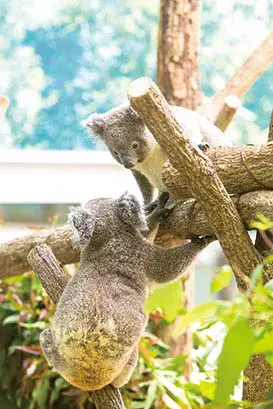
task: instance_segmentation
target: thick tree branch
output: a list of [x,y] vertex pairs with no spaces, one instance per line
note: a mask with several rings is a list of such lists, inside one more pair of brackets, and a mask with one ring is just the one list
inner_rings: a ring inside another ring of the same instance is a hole
[[[192,199],[183,203],[177,203],[170,215],[161,225],[160,232],[160,240],[168,239],[172,235],[183,238],[190,238],[193,236],[209,236],[214,234],[214,230],[207,217],[204,210],[196,200]],[[238,211],[243,222],[247,229],[251,230],[251,222],[257,219],[257,211],[272,220],[273,220],[273,191],[256,191],[237,196],[232,197],[232,200]]]
[[[46,291],[53,302],[57,304],[65,287],[69,280],[65,273],[60,267],[59,263],[49,246],[45,244],[42,244],[32,249],[28,256],[28,261],[37,275],[43,287]],[[107,385],[106,387],[96,391],[89,392],[90,399],[97,409],[125,409],[125,408],[120,391],[111,385]]]
[[[80,252],[73,247],[73,236],[72,231],[69,226],[64,226],[56,229],[48,230],[20,238],[11,241],[0,245],[0,279],[18,274],[22,274],[32,269],[27,259],[28,254],[32,248],[39,244],[48,243],[58,260],[62,259],[62,264],[69,264],[79,262]],[[178,240],[191,238],[193,236],[205,236],[214,234],[213,226],[209,222],[203,209],[194,199],[183,203],[181,202],[177,203],[174,209],[167,219],[162,224],[159,233],[160,238],[155,241],[163,245],[175,236]],[[250,225],[251,221],[256,219],[257,210],[273,221],[273,192],[269,191],[255,191],[231,198],[236,206],[241,218],[248,229],[251,229]],[[181,244],[178,241],[172,244]],[[3,261],[9,261],[9,263]]]
[[234,95],[241,99],[258,78],[267,68],[273,59],[273,32],[268,35],[268,36],[253,52],[250,56],[228,81],[223,90],[222,90],[213,97],[210,103],[200,109],[200,112],[206,114],[211,121],[214,122],[222,108],[226,99],[230,95]]
[[191,1],[189,0],[161,0],[159,29],[158,36],[158,46],[157,83],[163,94],[167,100],[171,105],[183,106],[195,110],[197,106],[201,104],[203,96],[199,82],[199,58],[198,60],[200,37],[200,18],[201,4],[200,0]]
[[[252,243],[248,235],[237,211],[222,183],[217,175],[209,158],[193,146],[186,135],[187,130],[182,128],[173,116],[168,104],[155,84],[149,78],[141,78],[130,84],[128,95],[131,105],[138,113],[163,149],[167,154],[172,165],[181,173],[193,196],[200,202],[229,262],[232,267],[240,286],[245,287],[240,278],[243,273],[248,274],[261,262],[261,258]],[[177,185],[170,193],[178,197],[181,186]]]
[[57,304],[69,280],[65,273],[60,266],[60,265],[49,246],[45,244],[37,246],[31,250],[27,257],[29,263],[33,270],[36,274],[43,287],[53,303]]
[[79,249],[74,247],[73,242],[74,242],[74,238],[72,230],[69,226],[64,226],[53,230],[44,230],[38,233],[16,239],[0,245],[0,279],[10,276],[21,274],[30,270],[31,268],[27,260],[27,257],[32,248],[41,244],[48,244],[58,259],[63,264],[71,264],[79,261],[80,253]]
[[[240,194],[257,190],[273,189],[273,142],[257,147],[253,146],[218,147],[207,150],[206,154],[211,161],[218,176],[221,180],[229,194]],[[164,165],[163,180],[175,199],[185,200],[191,198],[192,194],[187,186],[184,174],[180,173],[168,162]]]

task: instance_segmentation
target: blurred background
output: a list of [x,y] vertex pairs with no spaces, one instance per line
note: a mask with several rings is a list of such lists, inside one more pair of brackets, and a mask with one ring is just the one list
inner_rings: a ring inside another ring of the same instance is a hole
[[[5,120],[0,124],[0,166],[1,184],[0,207],[2,226],[0,230],[0,242],[28,233],[39,226],[47,226],[64,223],[68,206],[100,196],[117,196],[128,189],[141,197],[131,174],[115,163],[103,146],[90,136],[80,122],[93,112],[104,112],[126,101],[126,90],[131,80],[141,76],[156,77],[156,56],[159,4],[158,0],[148,2],[143,0],[123,2],[112,0],[105,5],[99,0],[88,1],[84,0],[26,0],[22,2],[0,0],[0,93],[9,97],[11,101]],[[203,89],[208,98],[223,87],[226,81],[268,33],[273,16],[273,3],[269,0],[258,1],[250,0],[235,1],[205,0],[203,4],[200,71]],[[234,144],[259,143],[265,141],[272,106],[273,90],[272,67],[254,85],[247,94],[239,111],[228,132]],[[201,301],[209,296],[208,280],[203,272],[198,282],[196,300]],[[216,258],[204,255],[204,262],[214,265]]]

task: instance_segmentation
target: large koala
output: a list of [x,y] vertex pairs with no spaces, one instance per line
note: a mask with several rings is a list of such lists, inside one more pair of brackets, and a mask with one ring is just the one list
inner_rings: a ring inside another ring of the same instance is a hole
[[93,199],[84,206],[74,208],[68,217],[77,236],[77,240],[81,247],[81,257],[78,270],[66,286],[58,302],[51,329],[46,329],[41,333],[40,342],[44,353],[49,361],[67,381],[83,390],[98,390],[109,384],[119,388],[127,383],[136,365],[138,353],[137,343],[147,323],[147,318],[143,311],[148,283],[152,281],[162,283],[171,281],[182,275],[196,256],[211,240],[210,238],[198,239],[183,246],[166,249],[149,243],[141,233],[147,229],[145,217],[141,206],[132,194],[124,194],[118,199]]

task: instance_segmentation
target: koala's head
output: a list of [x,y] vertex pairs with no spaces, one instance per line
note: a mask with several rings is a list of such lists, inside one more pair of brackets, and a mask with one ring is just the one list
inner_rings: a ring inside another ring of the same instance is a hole
[[128,105],[122,105],[103,114],[93,114],[85,122],[86,126],[91,130],[94,135],[104,142],[114,158],[126,168],[131,169],[145,160],[149,154],[152,148],[156,144],[155,140],[137,113]]
[[123,231],[128,231],[137,233],[147,231],[147,226],[143,208],[134,196],[128,193],[124,193],[118,200],[105,198],[91,200],[84,205],[72,208],[68,216],[69,221],[74,230],[77,244],[78,242],[83,248],[94,240],[103,241],[116,235],[118,235]]

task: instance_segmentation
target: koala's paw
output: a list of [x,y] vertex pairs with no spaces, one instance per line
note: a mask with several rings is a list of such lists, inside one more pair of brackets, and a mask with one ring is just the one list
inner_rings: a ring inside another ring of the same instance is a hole
[[163,192],[157,201],[151,204],[155,203],[154,209],[147,217],[147,222],[150,230],[156,225],[154,224],[160,223],[169,216],[169,215],[172,211],[174,207],[174,204],[168,204],[170,197],[168,193],[169,192]]

